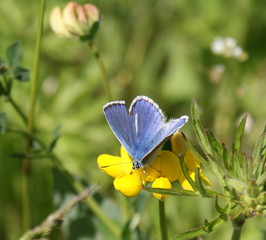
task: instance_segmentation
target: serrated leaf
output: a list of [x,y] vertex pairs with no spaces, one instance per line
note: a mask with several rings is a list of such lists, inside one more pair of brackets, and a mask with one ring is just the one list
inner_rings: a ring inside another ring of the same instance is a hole
[[15,42],[8,47],[6,51],[6,55],[9,65],[13,68],[15,68],[21,64],[22,56],[22,52],[20,43],[16,42]]
[[209,155],[213,156],[213,153],[207,136],[202,126],[200,121],[200,117],[198,109],[198,106],[195,99],[194,101],[193,99],[191,108],[192,116],[192,121],[193,127],[195,131],[200,144],[202,148],[207,156],[208,157]]
[[24,82],[29,81],[30,76],[29,75],[29,70],[26,69],[22,67],[19,66],[15,68],[13,72],[14,76],[15,79],[21,82]]
[[0,115],[0,133],[5,133],[6,132],[6,128],[7,120],[6,113],[5,112],[1,112]]

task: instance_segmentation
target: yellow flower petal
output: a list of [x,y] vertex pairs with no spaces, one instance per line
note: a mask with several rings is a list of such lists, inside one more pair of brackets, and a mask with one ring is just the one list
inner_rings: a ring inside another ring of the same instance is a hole
[[[128,154],[124,147],[121,145],[120,149],[120,153],[121,157],[122,158],[124,162],[133,162],[133,161],[132,157]],[[131,170],[133,166],[134,165],[131,165]]]
[[143,168],[141,168],[137,170],[139,173],[142,179],[144,184],[147,182],[151,182],[155,180],[156,178],[160,177],[161,173],[157,170],[153,168],[152,167],[147,165]]
[[[161,178],[157,178],[154,182],[153,181],[152,188],[156,188],[171,189],[172,187],[172,186],[169,180],[167,179],[169,178],[159,177]],[[156,193],[153,193],[154,196],[158,199],[162,201],[163,200],[167,197],[168,197],[168,195]]]
[[[191,191],[194,191],[192,187],[188,181],[183,174],[182,172],[182,175],[179,176],[178,181],[181,185],[183,189]],[[203,183],[208,186],[211,186],[211,184],[207,177],[204,174],[203,176],[201,169],[200,171],[200,176]],[[189,171],[188,172],[193,181],[195,182],[195,172]]]
[[115,178],[114,182],[114,186],[116,190],[120,191],[121,193],[127,197],[133,197],[135,196],[141,191],[142,187],[142,181],[140,176],[137,171],[132,170],[132,172],[121,175]]
[[152,162],[150,165],[152,166],[150,167],[156,170],[160,173],[160,176],[165,177],[169,179],[169,181],[173,181],[177,180],[179,176],[182,172],[179,160],[177,156],[173,153],[172,152],[163,150],[164,151],[159,152],[157,156]]
[[[183,173],[179,176],[178,181],[181,185],[184,190],[194,191],[192,187],[188,181],[185,177]],[[192,172],[188,171],[189,174],[193,181],[195,181],[195,172]]]
[[130,162],[126,162],[120,157],[110,155],[106,154],[103,154],[99,156],[97,160],[98,166],[101,170],[110,176],[114,178],[125,173],[129,173],[132,169],[132,163]]
[[207,186],[211,186],[211,184],[209,180],[204,174],[200,173],[201,178],[203,183]]
[[172,148],[172,150],[176,155],[184,155],[187,149],[187,146],[182,134],[179,132],[175,133],[170,139]]
[[199,161],[193,153],[189,150],[187,150],[185,154],[184,161],[186,166],[189,171],[194,171],[197,169],[195,168],[200,168],[200,163]]

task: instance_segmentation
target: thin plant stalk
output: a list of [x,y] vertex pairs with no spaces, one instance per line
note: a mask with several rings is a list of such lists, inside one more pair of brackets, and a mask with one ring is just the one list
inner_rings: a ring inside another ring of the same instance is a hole
[[241,239],[241,235],[242,231],[245,221],[245,217],[242,215],[238,216],[232,223],[234,228],[231,240],[239,240]]
[[24,123],[27,124],[28,120],[24,113],[22,111],[17,104],[13,99],[13,97],[12,99],[10,95],[9,100],[9,101],[13,107],[20,116]]
[[[87,197],[89,198],[86,198],[85,202],[90,209],[106,227],[112,233],[115,238],[119,238],[120,234],[120,230],[117,227],[106,215],[102,210],[96,201],[91,197]],[[75,180],[71,174],[65,168],[57,157],[53,154],[52,153],[49,157],[52,161],[55,167],[60,170],[62,174],[66,177],[69,183],[70,183],[77,193],[81,193],[84,189],[83,185],[80,182]]]
[[161,236],[161,240],[166,240],[168,239],[167,230],[167,226],[165,214],[165,202],[159,200],[159,212],[160,226]]
[[[18,105],[13,99],[10,93],[9,94],[7,89],[3,86],[1,86],[1,90],[6,97],[8,102],[10,103],[15,110],[19,115],[25,124],[27,125],[28,120],[27,119],[27,118]],[[7,78],[4,74],[3,78],[5,83],[7,84],[8,81],[12,81],[12,78],[8,79]]]
[[[34,121],[35,109],[37,97],[38,81],[38,77],[40,61],[41,42],[43,29],[43,24],[45,8],[45,0],[41,0],[39,15],[39,19],[37,35],[35,50],[34,57],[33,71],[30,98],[30,106],[29,110],[27,126],[30,135],[33,131]],[[23,209],[23,226],[24,232],[31,227],[30,198],[30,159],[26,157],[23,161],[23,176],[22,180],[23,190],[22,198],[23,204],[22,203]],[[31,150],[31,141],[33,140],[29,139],[26,151],[28,154]]]
[[233,233],[231,240],[240,240],[241,239],[242,227],[238,228],[234,228]]
[[109,79],[108,78],[106,69],[102,59],[100,55],[98,50],[93,41],[90,41],[89,44],[89,46],[95,57],[97,61],[97,63],[101,71],[103,80],[103,84],[105,93],[108,100],[108,101],[112,101],[112,97],[109,83]]

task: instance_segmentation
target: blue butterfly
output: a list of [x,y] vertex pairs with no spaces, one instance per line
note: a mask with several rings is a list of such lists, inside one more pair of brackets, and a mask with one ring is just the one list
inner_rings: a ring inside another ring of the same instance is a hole
[[168,122],[165,121],[165,117],[162,111],[154,101],[148,97],[144,96],[137,96],[132,102],[128,112],[124,101],[115,101],[107,103],[103,108],[104,113],[108,123],[114,134],[119,141],[124,147],[129,155],[133,158],[133,169],[138,169],[143,167],[155,157],[158,150],[163,144],[168,139],[182,127],[188,120],[188,116],[183,116],[177,119],[173,119]]

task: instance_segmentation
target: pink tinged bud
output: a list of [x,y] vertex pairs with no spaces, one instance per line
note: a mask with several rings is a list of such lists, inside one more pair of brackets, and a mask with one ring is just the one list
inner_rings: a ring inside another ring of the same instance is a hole
[[60,37],[65,38],[69,38],[73,37],[68,31],[66,28],[64,23],[63,20],[61,9],[58,7],[56,7],[52,9],[50,16],[50,25],[53,31]]
[[84,8],[88,17],[91,21],[92,23],[97,22],[99,22],[100,18],[100,14],[98,8],[91,4],[88,4],[84,5]]
[[63,13],[63,21],[68,31],[72,34],[78,36],[88,36],[94,24],[95,23],[99,21],[99,13],[98,9],[94,6],[90,4],[85,4],[87,5],[82,6],[74,2],[71,2],[64,8]]
[[71,34],[79,36],[84,34],[78,20],[78,15],[79,15],[81,11],[80,8],[81,6],[74,2],[71,2],[64,8],[63,13],[63,21],[67,29]]

